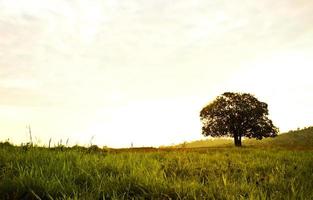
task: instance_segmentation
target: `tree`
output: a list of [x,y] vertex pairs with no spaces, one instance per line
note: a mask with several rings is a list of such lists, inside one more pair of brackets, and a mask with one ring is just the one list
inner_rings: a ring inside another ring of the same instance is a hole
[[226,92],[219,96],[212,102],[203,108],[200,113],[200,118],[203,125],[202,128],[202,134],[205,136],[210,136],[214,137],[225,136],[234,137],[235,146],[241,146],[241,138],[244,137],[260,139],[260,140],[264,137],[275,137],[278,132],[278,128],[275,127],[272,122],[268,117],[268,107],[266,103],[260,101],[252,95],[248,93],[238,93]]

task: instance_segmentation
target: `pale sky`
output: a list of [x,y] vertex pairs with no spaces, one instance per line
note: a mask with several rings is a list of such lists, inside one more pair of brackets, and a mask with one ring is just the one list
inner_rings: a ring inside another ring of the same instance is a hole
[[17,144],[28,142],[28,135],[25,127],[30,123],[35,143],[46,145],[51,137],[53,143],[69,140],[70,144],[88,145],[90,143],[115,147],[128,147],[132,143],[136,146],[159,146],[202,138],[199,110],[221,93],[228,91],[251,93],[269,105],[270,117],[282,132],[300,127],[313,125],[313,81],[312,77],[313,57],[313,1],[309,0],[262,0],[237,1],[215,0],[180,1],[176,0],[135,0],[131,1],[109,0],[0,0],[0,142],[8,139]]

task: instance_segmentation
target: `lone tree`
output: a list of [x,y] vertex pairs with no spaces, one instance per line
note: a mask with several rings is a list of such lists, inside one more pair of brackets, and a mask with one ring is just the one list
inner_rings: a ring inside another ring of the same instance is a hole
[[200,113],[200,118],[203,124],[202,131],[203,136],[210,136],[214,137],[223,136],[227,136],[234,137],[235,146],[241,146],[241,138],[244,137],[260,139],[260,140],[264,137],[275,137],[278,132],[278,128],[275,127],[272,122],[268,117],[268,108],[267,103],[261,102],[252,95],[248,93],[238,93],[226,92],[219,96],[212,102],[203,108]]

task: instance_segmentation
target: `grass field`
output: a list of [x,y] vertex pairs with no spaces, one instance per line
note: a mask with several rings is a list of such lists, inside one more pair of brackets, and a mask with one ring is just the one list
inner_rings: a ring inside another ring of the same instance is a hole
[[226,145],[210,145],[210,140],[201,148],[187,148],[196,146],[185,144],[186,148],[165,148],[127,149],[119,150],[109,149],[61,148],[17,147],[4,142],[0,146],[0,199],[7,199],[313,199],[313,127],[302,130],[296,131],[281,135],[276,138],[257,141],[244,140],[242,149]]

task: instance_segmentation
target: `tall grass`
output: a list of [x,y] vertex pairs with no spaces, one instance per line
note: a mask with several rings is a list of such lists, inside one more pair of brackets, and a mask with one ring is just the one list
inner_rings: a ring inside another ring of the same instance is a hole
[[268,149],[242,148],[197,149],[187,150],[170,150],[164,151],[158,150],[146,152],[112,152],[95,151],[93,152],[83,151],[78,148],[69,150],[59,149],[31,148],[25,149],[8,145],[0,145],[0,198],[5,199],[313,199],[313,155],[312,151],[297,151]]

